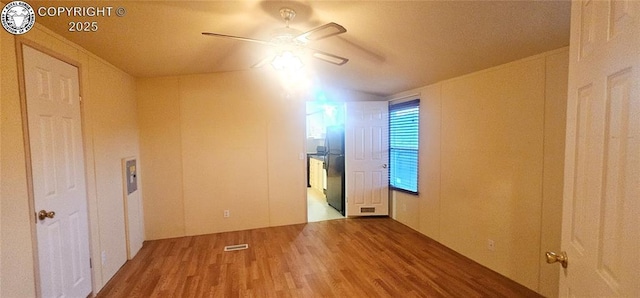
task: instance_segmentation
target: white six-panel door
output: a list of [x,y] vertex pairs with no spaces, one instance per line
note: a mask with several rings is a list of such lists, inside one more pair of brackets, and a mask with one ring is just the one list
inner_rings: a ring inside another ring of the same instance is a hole
[[346,184],[347,216],[366,216],[389,215],[388,190],[388,102],[347,102],[346,107],[345,135],[346,163],[345,177]]
[[560,295],[564,297],[640,297],[640,1],[594,1],[576,1],[572,3],[571,39],[565,168],[562,245],[568,256],[568,267],[561,271],[560,286]]
[[41,294],[45,297],[87,297],[91,291],[91,280],[86,193],[79,93],[78,68],[26,46],[23,46],[24,69],[29,137],[35,212],[42,211],[49,216],[37,220],[36,226]]

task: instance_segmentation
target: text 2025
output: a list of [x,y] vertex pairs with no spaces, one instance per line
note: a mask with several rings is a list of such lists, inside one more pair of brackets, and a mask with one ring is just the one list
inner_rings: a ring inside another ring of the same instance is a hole
[[94,32],[98,31],[98,22],[94,21],[92,22],[69,22],[68,24],[69,28],[69,32]]

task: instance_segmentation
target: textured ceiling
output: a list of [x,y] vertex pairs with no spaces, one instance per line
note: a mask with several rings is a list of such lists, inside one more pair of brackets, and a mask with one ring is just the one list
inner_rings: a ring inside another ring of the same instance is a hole
[[[48,1],[30,1],[33,7],[112,6],[112,17],[37,17],[37,22],[69,39],[135,77],[150,77],[236,71],[240,70],[267,71],[263,69],[251,69],[252,65],[264,58],[271,49],[267,46],[200,35],[204,31],[268,40],[275,29],[285,27],[278,11],[282,6],[296,9],[297,15],[290,25],[298,30],[305,31],[329,22],[339,23],[347,29],[346,33],[311,43],[312,47],[349,58],[349,62],[341,67],[313,59],[304,62],[314,81],[335,88],[349,89],[385,96],[569,45],[570,1],[253,1],[78,1],[74,2]],[[73,22],[96,21],[99,27],[97,32],[69,32],[69,23]],[[127,14],[122,17],[114,16],[117,7],[125,8]]]

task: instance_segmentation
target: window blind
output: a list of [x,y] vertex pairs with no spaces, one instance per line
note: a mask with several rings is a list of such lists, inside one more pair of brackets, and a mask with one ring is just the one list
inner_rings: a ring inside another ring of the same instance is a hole
[[389,110],[389,131],[390,159],[389,163],[390,187],[394,189],[418,194],[418,155],[419,143],[419,99],[406,102],[390,105]]

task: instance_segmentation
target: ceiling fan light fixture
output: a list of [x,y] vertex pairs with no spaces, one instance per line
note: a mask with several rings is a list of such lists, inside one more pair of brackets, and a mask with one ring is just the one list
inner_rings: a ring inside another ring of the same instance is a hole
[[349,59],[307,47],[309,42],[318,40],[347,32],[344,27],[334,22],[328,23],[305,32],[304,33],[289,26],[289,22],[295,18],[297,12],[290,8],[284,7],[280,9],[280,14],[286,25],[284,28],[277,29],[271,36],[270,40],[255,39],[239,36],[208,32],[202,32],[203,35],[229,39],[260,44],[276,48],[278,53],[276,56],[268,56],[252,66],[252,68],[258,68],[270,63],[274,69],[279,70],[293,71],[300,69],[304,66],[302,60],[296,53],[303,54],[303,51],[312,52],[314,57],[329,63],[337,65],[343,65],[349,61]]
[[283,51],[278,56],[277,54],[271,62],[272,67],[277,70],[297,70],[303,67],[302,60],[296,55],[290,51]]

